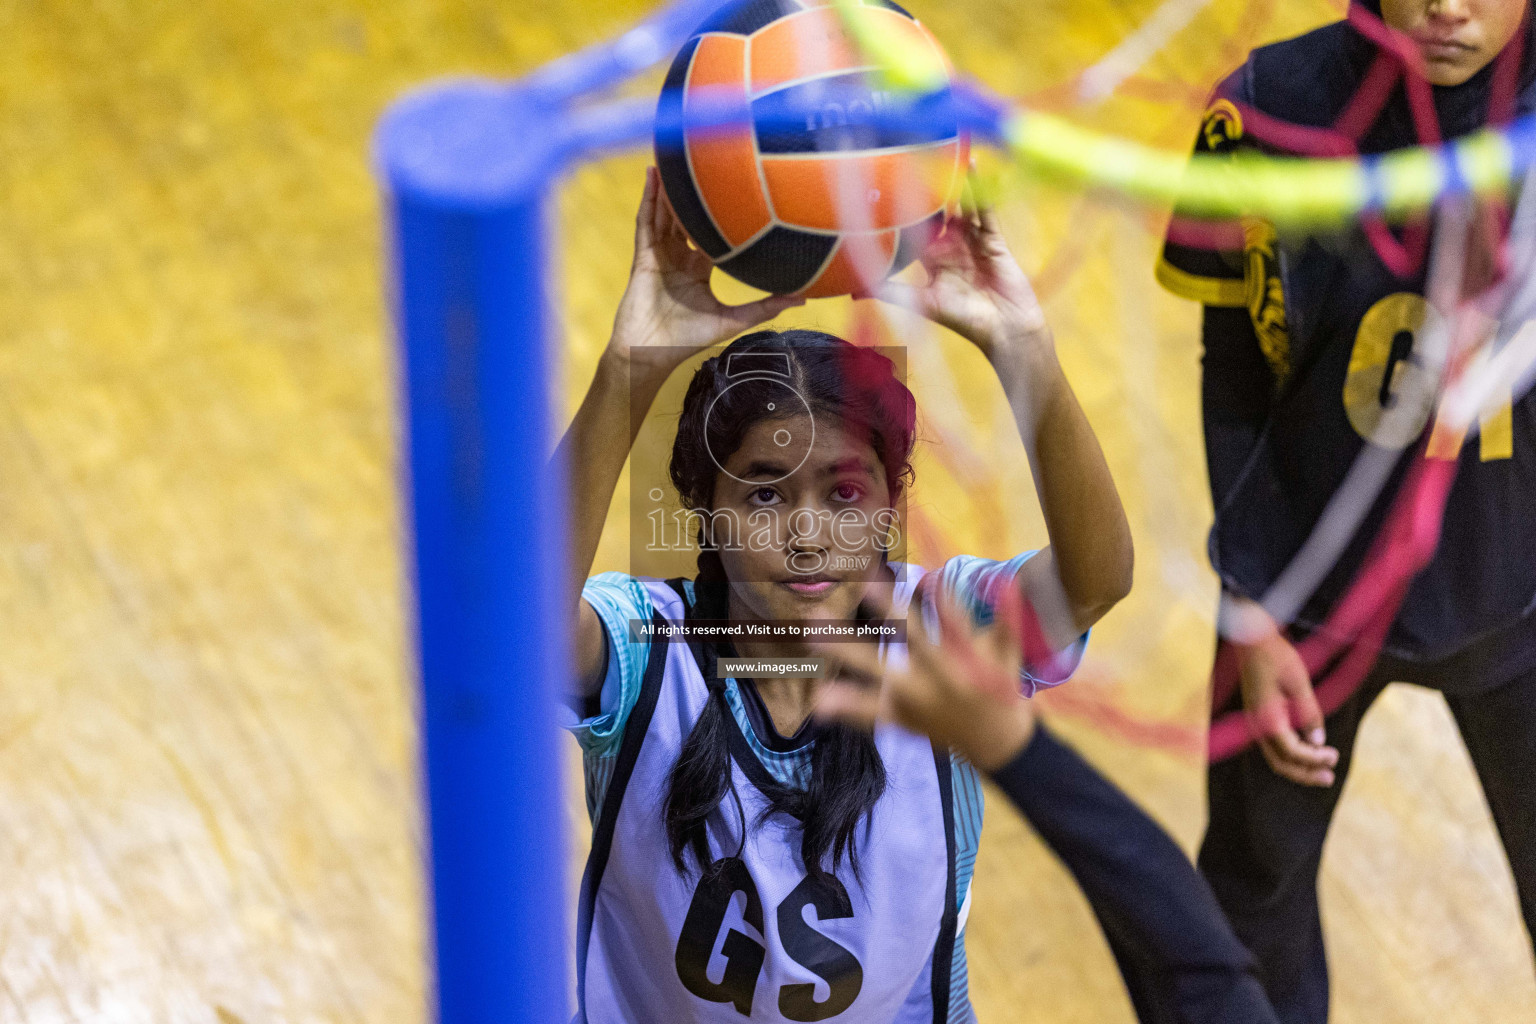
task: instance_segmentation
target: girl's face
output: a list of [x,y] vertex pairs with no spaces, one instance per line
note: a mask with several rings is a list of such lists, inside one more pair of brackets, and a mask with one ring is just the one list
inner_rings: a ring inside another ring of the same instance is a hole
[[1387,24],[1408,35],[1417,46],[1425,62],[1427,79],[1434,85],[1453,86],[1462,84],[1493,60],[1513,37],[1521,22],[1528,0],[1382,0],[1382,14]]
[[834,419],[818,418],[802,415],[759,421],[747,431],[742,444],[717,473],[710,527],[736,602],[757,619],[852,619],[868,585],[883,575],[884,555],[896,537],[897,524],[883,467],[872,446]]

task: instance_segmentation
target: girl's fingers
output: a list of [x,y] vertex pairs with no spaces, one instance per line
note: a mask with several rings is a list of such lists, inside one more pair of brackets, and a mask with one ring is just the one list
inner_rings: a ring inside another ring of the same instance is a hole
[[973,638],[975,631],[969,616],[960,604],[957,597],[950,590],[940,590],[936,607],[941,632],[940,639],[941,646],[947,649],[961,649],[967,646],[966,640]]
[[655,201],[655,217],[654,236],[656,248],[662,252],[672,266],[682,266],[692,252],[686,232],[670,206],[664,192],[660,190],[658,184],[658,195]]
[[1249,713],[1249,718],[1259,735],[1260,741],[1272,766],[1295,781],[1304,781],[1301,777],[1309,773],[1332,770],[1338,763],[1338,752],[1333,748],[1308,744],[1296,732],[1287,703],[1283,697],[1276,696],[1263,702]]
[[874,646],[858,643],[833,643],[814,641],[807,644],[808,649],[818,656],[824,657],[833,662],[842,670],[850,670],[855,674],[875,681],[881,678],[885,670],[878,651]]
[[655,167],[648,167],[645,174],[645,181],[640,204],[636,215],[635,250],[637,254],[652,246],[656,233],[658,175]]
[[[925,604],[934,606],[939,618],[939,637],[933,637],[923,615],[914,615],[909,623],[908,640],[911,679],[932,681],[926,689],[932,700],[941,701],[962,697],[975,690],[1001,699],[1017,695],[1016,675],[1003,667],[1010,663],[994,652],[999,640],[988,632],[973,628],[967,611],[948,593],[926,595]],[[909,690],[909,697],[917,696]]]
[[1325,788],[1334,785],[1337,753],[1330,748],[1321,748],[1333,756],[1308,750],[1295,737],[1282,734],[1261,736],[1259,743],[1261,751],[1273,770],[1278,774],[1298,784]]
[[946,591],[942,593],[937,607],[940,624],[940,647],[942,655],[953,664],[959,664],[967,675],[973,679],[981,677],[994,667],[996,659],[989,650],[990,644],[985,631],[976,626],[969,610],[960,603],[957,595]]
[[865,592],[860,602],[860,606],[870,618],[878,620],[889,619],[892,600],[890,592],[883,586],[876,584],[869,587]]
[[813,712],[816,718],[825,721],[839,721],[872,731],[880,717],[881,705],[879,691],[871,688],[845,682],[833,682],[824,688]]
[[670,199],[663,188],[658,187],[658,217],[662,230],[673,236],[686,245],[690,243],[690,238],[671,204]]
[[941,571],[926,573],[919,581],[914,591],[913,603],[926,602],[934,599],[942,588],[942,575]]
[[982,204],[977,206],[977,223],[983,235],[992,235],[1001,236],[1002,232],[999,220],[994,207],[988,204]]
[[977,162],[973,154],[970,158],[962,196],[964,207],[971,216],[972,223],[984,233],[1000,233],[1000,229],[991,198],[996,192],[987,188],[985,183],[981,178]]
[[946,659],[942,650],[943,636],[935,637],[928,623],[926,609],[936,606],[939,584],[921,591],[915,596],[908,618],[908,656],[911,663],[920,675],[934,676],[946,670]]
[[938,277],[941,273],[971,289],[978,289],[983,283],[986,264],[984,252],[977,239],[977,229],[967,223],[963,236],[957,236],[952,250],[941,255],[942,263],[934,267],[933,276]]
[[771,320],[786,310],[804,305],[806,301],[805,296],[793,295],[769,296],[764,299],[740,305],[723,307],[723,315],[744,329]]
[[974,173],[975,169],[973,163],[971,170],[963,181],[960,200],[960,207],[965,220],[969,223],[975,224],[978,204],[974,183]]
[[655,207],[656,229],[658,236],[669,231],[675,231],[679,233],[683,231],[681,224],[675,213],[666,190],[661,181],[659,169],[652,167],[652,175],[655,181],[656,202]]
[[947,262],[951,262],[963,254],[968,253],[971,247],[970,239],[975,231],[975,227],[967,216],[947,217],[944,230],[926,246],[920,259],[921,264],[931,277]]
[[651,212],[651,228],[654,235],[659,238],[665,234],[667,228],[666,215],[669,209],[662,195],[663,190],[660,185],[658,169],[654,165],[647,170],[648,181],[653,193],[653,200]]
[[926,316],[929,312],[930,303],[924,289],[903,282],[887,281],[873,291],[873,297],[882,302],[919,313]]

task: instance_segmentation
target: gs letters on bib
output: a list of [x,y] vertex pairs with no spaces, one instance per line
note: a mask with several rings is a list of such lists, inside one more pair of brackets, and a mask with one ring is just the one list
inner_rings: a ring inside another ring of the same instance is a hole
[[[925,739],[893,727],[877,730],[875,741],[887,773],[887,787],[857,838],[859,871],[842,862],[835,871],[808,872],[800,862],[798,822],[782,813],[763,818],[767,770],[753,753],[733,716],[724,716],[731,754],[731,792],[706,822],[711,863],[679,872],[671,856],[662,813],[671,769],[710,695],[703,655],[688,643],[655,641],[598,817],[582,889],[578,933],[578,1020],[587,1024],[863,1021],[933,1024],[949,1020],[951,969],[958,925],[950,754]],[[645,581],[660,626],[683,621],[689,612],[681,582]]]

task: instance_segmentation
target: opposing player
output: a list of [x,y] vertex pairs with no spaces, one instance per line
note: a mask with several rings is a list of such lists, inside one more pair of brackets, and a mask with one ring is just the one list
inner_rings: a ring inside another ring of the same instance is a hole
[[965,987],[963,925],[982,808],[975,769],[924,738],[893,727],[874,734],[810,720],[824,678],[733,677],[717,667],[720,657],[804,656],[802,644],[789,640],[666,643],[631,633],[631,622],[684,626],[706,620],[742,624],[854,619],[872,599],[900,620],[915,587],[926,582],[976,607],[999,586],[1038,607],[1042,636],[1062,657],[1043,655],[1017,681],[1026,689],[1063,680],[1088,628],[1128,591],[1132,564],[1128,527],[1099,447],[1056,361],[1051,337],[1026,280],[988,216],[954,220],[929,265],[932,280],[910,298],[974,343],[991,361],[1027,438],[1051,546],[1001,563],[960,556],[932,575],[887,559],[890,513],[909,478],[915,423],[914,401],[885,356],[815,331],[761,331],[739,338],[698,368],[688,389],[672,452],[671,479],[697,518],[701,551],[696,579],[659,582],[609,572],[585,581],[614,487],[645,410],[681,356],[718,343],[793,304],[780,298],[729,309],[710,294],[708,259],[688,246],[651,173],[639,213],[632,275],[597,375],[563,443],[573,476],[576,559],[571,598],[576,630],[575,692],[586,708],[575,730],[584,752],[594,838],[583,887],[577,958],[581,1016],[594,1024],[751,1020],[923,1022],[972,1019]]
[[[1364,714],[1388,682],[1406,681],[1443,690],[1471,755],[1513,868],[1528,931],[1536,927],[1536,697],[1536,519],[1536,399],[1526,396],[1484,418],[1481,431],[1444,457],[1460,458],[1437,553],[1407,591],[1373,671],[1353,696],[1325,718],[1295,643],[1319,628],[1356,572],[1413,457],[1425,451],[1433,402],[1414,392],[1435,362],[1430,328],[1452,311],[1434,309],[1425,297],[1424,225],[1389,229],[1378,223],[1328,238],[1280,239],[1263,223],[1249,223],[1242,252],[1209,251],[1173,229],[1157,274],[1171,290],[1204,303],[1204,420],[1208,466],[1216,517],[1209,545],[1229,616],[1246,621],[1309,535],[1366,442],[1403,452],[1395,473],[1337,565],[1294,621],[1217,656],[1235,656],[1241,684],[1233,701],[1265,725],[1259,747],[1209,770],[1210,821],[1198,861],[1240,936],[1258,956],[1263,982],[1286,1023],[1320,1024],[1327,1019],[1329,988],[1316,886],[1320,855]],[[1205,119],[1196,149],[1221,153],[1250,146],[1275,151],[1305,138],[1370,153],[1458,135],[1536,109],[1536,64],[1526,0],[1387,0],[1369,9],[1403,35],[1410,60],[1432,85],[1417,103],[1357,26],[1344,21],[1258,50],[1223,84]],[[1466,291],[1485,284],[1492,261],[1468,260]],[[1328,132],[1285,130],[1278,121]]]

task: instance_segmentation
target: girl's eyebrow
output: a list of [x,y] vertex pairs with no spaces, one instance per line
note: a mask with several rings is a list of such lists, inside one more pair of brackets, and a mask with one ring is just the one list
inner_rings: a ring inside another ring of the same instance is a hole
[[775,480],[788,476],[793,470],[780,464],[760,460],[752,462],[739,476],[745,480],[750,480],[755,477],[768,477]]
[[874,479],[875,473],[871,465],[864,460],[856,456],[851,456],[828,465],[822,472],[823,476],[839,475],[852,472],[859,472]]
[[[757,477],[765,477],[775,481],[791,475],[794,470],[781,464],[763,460],[751,462],[739,475],[740,480],[750,481]],[[853,473],[860,473],[872,479],[875,477],[875,472],[868,462],[856,456],[852,456],[829,464],[820,470],[820,475],[824,477]]]

